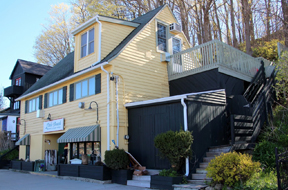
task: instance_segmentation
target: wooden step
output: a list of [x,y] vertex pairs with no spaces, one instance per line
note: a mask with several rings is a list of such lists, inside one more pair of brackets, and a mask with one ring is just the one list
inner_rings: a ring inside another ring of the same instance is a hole
[[206,172],[205,168],[197,168],[196,171],[197,174],[207,174],[207,170]]
[[209,152],[225,152],[223,153],[228,152],[229,152],[231,148],[231,146],[228,146],[224,145],[226,146],[221,146],[213,147],[209,148]]
[[206,156],[209,157],[213,157],[220,156],[222,152],[206,152]]
[[210,178],[209,178],[205,175],[207,174],[192,174],[192,180],[196,179],[194,180],[199,180],[212,179]]
[[237,141],[241,141],[250,142],[252,137],[250,136],[236,136],[235,139],[235,143]]
[[209,162],[204,162],[200,163],[200,168],[204,168],[208,167]]
[[209,179],[204,179],[206,180],[188,180],[188,183],[191,184],[202,184],[203,185],[208,183],[206,182],[210,182],[213,180]]
[[203,160],[205,162],[209,162],[216,157],[204,157]]

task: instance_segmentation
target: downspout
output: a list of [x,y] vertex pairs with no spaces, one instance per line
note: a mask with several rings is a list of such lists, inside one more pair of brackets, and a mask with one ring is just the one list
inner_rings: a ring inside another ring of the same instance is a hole
[[[187,114],[187,106],[185,102],[184,101],[185,98],[181,98],[181,103],[183,106],[184,123],[184,131],[188,131],[188,127]],[[188,176],[189,174],[189,157],[187,157],[186,160],[186,171],[185,176]]]
[[102,72],[103,70],[107,75],[107,150],[110,150],[110,75],[108,71],[104,69],[103,65],[101,65]]
[[98,58],[97,62],[99,63],[101,60],[101,36],[102,24],[99,20],[99,15],[96,15],[96,21],[99,25],[99,29],[98,34],[99,32],[98,39]]
[[119,82],[118,79],[119,81],[119,76],[115,76],[116,90],[116,102],[117,118],[117,134],[116,132],[117,140],[117,145],[119,148],[119,126],[120,128],[119,123],[119,97],[118,92],[119,94],[118,89]]

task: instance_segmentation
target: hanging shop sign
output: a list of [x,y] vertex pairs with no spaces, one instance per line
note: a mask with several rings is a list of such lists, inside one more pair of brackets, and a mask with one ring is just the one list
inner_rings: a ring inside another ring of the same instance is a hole
[[50,132],[55,131],[64,130],[64,118],[62,118],[60,119],[55,120],[44,122],[43,125],[43,130],[44,134],[46,132]]

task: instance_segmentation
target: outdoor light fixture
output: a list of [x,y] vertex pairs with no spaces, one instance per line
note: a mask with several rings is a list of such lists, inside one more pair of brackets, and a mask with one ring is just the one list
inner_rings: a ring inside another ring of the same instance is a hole
[[52,121],[51,120],[51,114],[49,112],[47,119],[48,120]]
[[27,133],[26,132],[26,121],[24,119],[20,119],[19,123],[18,124],[18,125],[22,125],[21,121],[23,120],[24,122],[24,130],[23,134]]
[[51,140],[49,139],[45,139],[45,143],[48,143],[50,146]]
[[129,138],[129,135],[124,135],[124,139],[127,140],[129,140],[130,136]]
[[95,103],[97,107],[96,108],[97,115],[97,119],[96,123],[98,124],[99,123],[98,116],[98,103],[96,101],[92,101],[92,103],[91,101],[87,110],[92,110],[91,104],[94,103]]

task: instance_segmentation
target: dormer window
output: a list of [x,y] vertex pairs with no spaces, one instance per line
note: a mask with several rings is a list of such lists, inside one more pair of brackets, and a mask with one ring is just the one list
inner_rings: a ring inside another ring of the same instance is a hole
[[167,52],[167,40],[166,29],[167,27],[165,25],[158,23],[157,24],[157,40],[158,50],[162,51]]
[[17,86],[21,86],[21,77],[16,79],[15,80],[15,85]]
[[81,35],[81,58],[86,56],[94,52],[94,28]]

